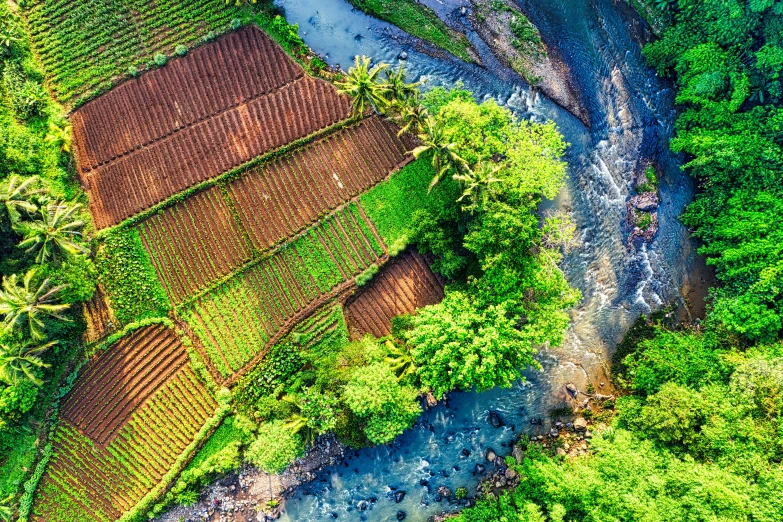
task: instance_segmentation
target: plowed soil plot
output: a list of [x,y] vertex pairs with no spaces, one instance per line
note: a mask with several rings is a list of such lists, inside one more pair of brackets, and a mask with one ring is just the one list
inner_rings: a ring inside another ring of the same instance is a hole
[[378,183],[406,161],[406,152],[414,145],[397,137],[397,127],[374,116],[355,126],[338,132],[298,150],[294,153],[259,167],[229,185],[228,190],[255,247],[262,251],[295,233],[346,201]]
[[86,326],[84,337],[85,342],[94,342],[102,338],[111,333],[112,325],[117,323],[108,305],[106,295],[101,286],[98,286],[92,298],[83,304],[83,313],[85,318]]
[[162,213],[154,215],[139,226],[141,237],[161,281],[173,304],[181,303],[188,295],[226,274],[250,258],[250,252],[219,188],[214,187],[189,198]]
[[[144,403],[134,410],[130,419],[105,447],[95,444],[67,419],[62,419],[52,440],[54,451],[36,492],[32,519],[41,522],[80,522],[113,521],[132,508],[154,487],[162,482],[167,472],[175,465],[206,421],[215,414],[216,402],[196,376],[189,364],[185,364],[173,373]],[[84,376],[77,382],[83,382]]]
[[391,326],[391,319],[401,314],[410,313],[421,307],[437,303],[443,298],[443,282],[430,269],[426,260],[416,252],[409,251],[400,256],[388,265],[364,288],[346,304],[345,313],[351,337],[357,339],[368,333],[378,337],[389,335]]
[[338,95],[332,85],[305,75],[299,66],[257,28],[249,27],[218,40],[124,84],[80,108],[73,116],[74,139],[78,170],[83,184],[90,194],[90,204],[97,228],[110,226],[194,184],[220,174],[257,156],[347,118],[350,111],[348,98]]
[[162,324],[143,328],[124,338],[88,365],[62,406],[62,416],[78,428],[96,443],[103,446],[110,442],[128,420],[135,409],[162,386],[170,376],[187,362],[187,354],[175,332]]

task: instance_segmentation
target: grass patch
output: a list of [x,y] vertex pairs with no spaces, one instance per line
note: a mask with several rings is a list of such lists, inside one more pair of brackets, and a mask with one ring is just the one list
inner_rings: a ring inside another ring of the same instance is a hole
[[144,318],[164,316],[172,308],[141,241],[138,230],[133,228],[115,230],[106,235],[104,243],[98,252],[95,261],[100,280],[107,292],[117,319],[122,324],[130,323]]
[[396,173],[388,180],[379,184],[360,197],[360,204],[374,224],[384,242],[388,245],[392,246],[400,242],[404,243],[411,230],[411,216],[415,211],[426,207],[428,197],[427,188],[434,174],[428,155],[410,163]]
[[470,44],[465,36],[449,28],[431,9],[415,0],[347,0],[355,7],[375,17],[393,24],[412,35],[435,45],[466,61],[472,61],[468,53]]

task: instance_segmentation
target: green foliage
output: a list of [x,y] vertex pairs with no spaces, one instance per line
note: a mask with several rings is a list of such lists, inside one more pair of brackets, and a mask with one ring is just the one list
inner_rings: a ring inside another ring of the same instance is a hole
[[163,66],[167,63],[168,59],[166,55],[164,54],[159,52],[154,55],[153,60],[155,64],[162,67]]
[[142,243],[137,228],[114,230],[105,237],[104,245],[99,250],[96,256],[96,267],[100,281],[110,297],[112,307],[119,322],[125,324],[145,318],[165,315],[171,307]]
[[676,121],[677,136],[670,142],[674,152],[685,152],[690,160],[685,167],[702,182],[703,190],[686,210],[683,220],[704,243],[700,250],[715,267],[723,288],[715,293],[714,320],[749,340],[768,342],[778,337],[783,329],[781,299],[779,295],[781,251],[774,246],[780,243],[778,220],[781,210],[783,158],[780,136],[783,94],[779,64],[783,63],[783,9],[778,2],[763,0],[721,0],[694,7],[688,0],[658,2],[671,23],[663,32],[660,39],[646,46],[643,53],[661,75],[675,76],[679,87],[677,102],[685,108]]
[[273,421],[262,424],[259,428],[259,435],[250,445],[245,454],[246,460],[268,473],[277,473],[281,472],[294,460],[302,455],[304,449],[301,437],[284,426],[283,421]]
[[716,349],[713,337],[691,333],[677,333],[659,329],[652,339],[641,341],[635,352],[628,355],[623,362],[626,369],[630,387],[639,392],[649,395],[657,392],[666,382],[673,382],[684,386],[695,387],[707,384],[723,382],[728,372],[727,366],[722,359],[720,350]]
[[470,44],[464,35],[448,28],[444,22],[428,7],[415,0],[348,0],[352,5],[371,15],[394,24],[410,34],[429,42],[445,50],[466,61],[471,61],[468,51]]
[[352,113],[354,117],[361,117],[370,107],[377,112],[383,112],[388,102],[384,94],[388,87],[382,80],[381,73],[388,68],[388,64],[380,63],[370,68],[371,59],[365,56],[360,57],[356,55],[354,66],[350,68],[348,74],[337,83],[338,91],[351,97],[352,101]]
[[387,365],[379,362],[355,369],[350,382],[345,386],[344,395],[346,403],[353,413],[366,420],[365,434],[373,444],[384,444],[390,442],[411,425],[421,412],[421,408],[417,400],[417,393],[414,388],[398,384],[397,378]]
[[477,299],[464,291],[449,290],[441,303],[423,308],[412,319],[413,329],[406,333],[406,340],[414,346],[412,353],[417,366],[417,372],[423,386],[432,390],[437,398],[454,389],[468,391],[475,387],[478,392],[498,385],[508,387],[521,376],[519,372],[529,365],[538,367],[533,357],[537,352],[528,335],[516,327],[517,320],[504,305],[483,306]]
[[355,278],[356,285],[360,287],[365,285],[371,281],[374,276],[378,273],[379,268],[377,264],[373,263],[366,269]]
[[695,462],[691,459],[681,460],[624,430],[616,429],[596,437],[592,445],[601,450],[590,457],[560,461],[529,449],[521,466],[521,483],[515,492],[481,500],[476,507],[466,510],[456,519],[460,522],[487,522],[501,520],[577,520],[595,522],[602,520],[654,520],[679,521],[702,520],[760,520],[771,522],[779,518],[783,505],[771,492],[782,484],[783,474],[775,472],[766,475],[763,482],[749,482],[716,465]]

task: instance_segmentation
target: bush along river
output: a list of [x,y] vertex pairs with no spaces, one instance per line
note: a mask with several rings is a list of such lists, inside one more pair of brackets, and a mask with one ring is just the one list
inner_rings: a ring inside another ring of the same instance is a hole
[[[488,451],[507,456],[519,435],[546,436],[560,419],[552,411],[581,405],[585,397],[574,392],[610,393],[608,368],[611,352],[635,318],[668,303],[679,303],[688,316],[684,288],[692,292],[702,276],[694,245],[677,217],[693,196],[694,187],[667,145],[673,129],[675,92],[645,65],[640,50],[651,31],[624,3],[610,0],[505,0],[506,4],[525,13],[540,32],[547,51],[546,63],[537,65],[538,87],[534,90],[511,68],[501,46],[490,38],[493,21],[476,13],[483,3],[469,0],[422,0],[450,26],[467,35],[479,60],[468,64],[411,37],[399,29],[354,10],[345,0],[276,0],[290,23],[297,24],[304,41],[330,64],[348,70],[357,54],[394,64],[404,60],[410,77],[424,80],[427,86],[463,84],[480,100],[492,97],[524,119],[555,121],[568,142],[569,180],[550,208],[569,211],[577,225],[576,237],[562,265],[570,284],[582,290],[584,300],[572,312],[572,324],[561,347],[542,350],[539,358],[544,370],[525,372],[526,380],[508,389],[495,389],[482,393],[451,393],[447,400],[425,411],[415,426],[390,445],[356,451],[328,442],[282,477],[268,478],[251,469],[229,477],[207,494],[209,500],[186,512],[197,517],[231,511],[249,503],[264,504],[271,490],[290,489],[278,515],[282,521],[313,522],[332,520],[397,520],[424,521],[436,515],[457,511],[468,501],[455,498],[460,487],[473,497],[480,482],[494,473],[496,464],[487,460]],[[264,514],[240,515],[235,512],[228,520],[264,520]],[[166,519],[178,520],[183,511],[175,510]],[[653,172],[658,186],[649,187]]]

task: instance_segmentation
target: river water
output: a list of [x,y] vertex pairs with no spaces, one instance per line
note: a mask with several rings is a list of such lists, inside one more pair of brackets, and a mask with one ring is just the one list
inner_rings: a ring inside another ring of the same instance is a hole
[[[459,506],[435,500],[435,489],[443,484],[453,490],[464,485],[472,495],[481,477],[473,473],[476,463],[487,464],[483,458],[488,447],[506,455],[509,443],[523,432],[537,434],[549,431],[549,411],[565,404],[564,382],[573,381],[583,391],[589,381],[600,391],[600,382],[608,382],[605,360],[637,315],[680,298],[680,288],[694,264],[693,245],[677,217],[694,194],[691,183],[667,148],[674,120],[673,91],[645,66],[635,37],[643,27],[611,0],[524,0],[521,4],[549,43],[556,45],[576,76],[592,124],[589,128],[559,106],[531,92],[516,74],[501,66],[458,10],[468,0],[422,0],[450,24],[465,31],[482,58],[483,68],[440,53],[422,52],[421,46],[401,30],[356,11],[343,0],[277,0],[290,23],[298,23],[303,40],[329,63],[348,69],[357,53],[395,64],[402,50],[408,53],[406,66],[412,77],[425,79],[428,86],[462,83],[480,99],[492,97],[524,119],[555,121],[570,145],[567,155],[569,177],[566,186],[549,206],[570,211],[577,224],[577,238],[562,266],[570,283],[581,290],[585,298],[572,313],[572,323],[563,346],[541,352],[542,372],[527,371],[526,381],[508,389],[451,394],[448,405],[441,404],[425,413],[414,427],[389,445],[355,452],[341,464],[324,469],[316,480],[297,489],[285,505],[281,520],[303,522],[334,520],[394,520],[401,509],[410,521],[423,521],[434,514],[453,511]],[[653,161],[659,166],[662,203],[659,213],[660,232],[652,243],[629,251],[623,224],[626,202],[641,161]],[[495,429],[487,421],[489,410],[501,413],[506,425]],[[401,503],[394,502],[392,492],[398,489],[407,492]],[[530,418],[545,418],[544,426],[531,426]]]

